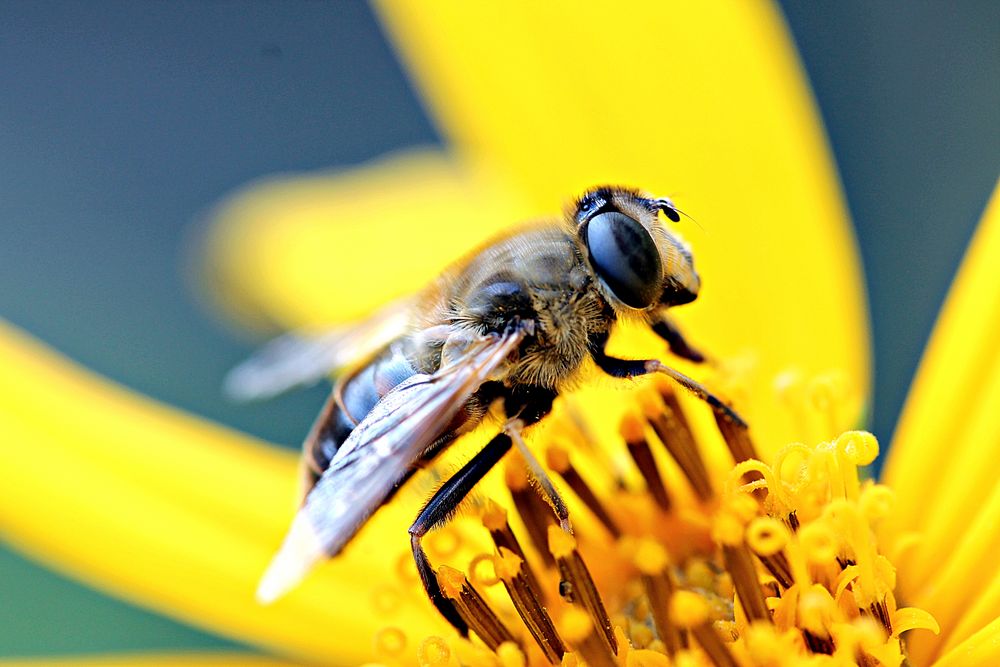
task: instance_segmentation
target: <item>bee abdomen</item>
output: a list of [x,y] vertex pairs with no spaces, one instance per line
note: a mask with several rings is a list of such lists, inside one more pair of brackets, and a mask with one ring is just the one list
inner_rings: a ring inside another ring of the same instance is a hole
[[371,411],[382,397],[402,382],[414,375],[417,371],[398,345],[390,345],[358,371],[340,379],[304,443],[304,456],[313,479],[306,485],[310,488],[328,467],[339,449],[354,429]]

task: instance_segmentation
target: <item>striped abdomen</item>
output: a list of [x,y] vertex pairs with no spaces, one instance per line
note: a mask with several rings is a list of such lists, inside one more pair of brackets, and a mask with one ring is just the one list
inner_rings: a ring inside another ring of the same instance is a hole
[[329,465],[337,451],[360,421],[364,419],[382,397],[399,384],[418,372],[403,351],[402,341],[397,340],[382,350],[366,365],[339,380],[303,444],[303,458],[305,465],[305,484],[303,492],[308,492]]

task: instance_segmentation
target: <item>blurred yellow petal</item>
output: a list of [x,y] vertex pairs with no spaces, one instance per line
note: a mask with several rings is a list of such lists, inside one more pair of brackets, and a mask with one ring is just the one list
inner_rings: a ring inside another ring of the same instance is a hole
[[[678,312],[693,340],[721,358],[744,354],[752,368],[746,392],[754,401],[746,408],[765,452],[796,438],[829,437],[856,422],[868,385],[868,346],[864,299],[855,248],[827,146],[790,40],[776,10],[765,3],[739,3],[725,9],[700,3],[632,3],[608,11],[600,5],[572,3],[457,3],[389,2],[376,5],[449,143],[450,160],[428,156],[395,160],[340,176],[319,176],[273,182],[237,196],[224,207],[209,263],[223,266],[223,299],[291,328],[353,318],[421,285],[447,263],[496,230],[531,217],[554,215],[571,196],[600,181],[623,182],[675,197],[704,229],[685,221],[681,229],[692,243],[705,284],[702,299]],[[778,373],[791,367],[809,378],[833,369],[841,379],[841,392],[819,432],[805,432],[780,404],[772,385]],[[632,348],[634,356],[658,351],[649,340]]]
[[970,637],[976,635],[986,626],[994,623],[996,618],[1000,618],[1000,571],[995,571],[981,581],[981,589],[977,597],[968,607],[962,616],[955,624],[946,640],[940,645],[942,653],[950,652],[959,644],[965,641]]
[[[939,554],[940,560],[933,565],[930,580],[909,598],[908,602],[925,609],[931,610],[939,623],[950,631],[972,604],[982,599],[987,587],[983,584],[993,576],[1000,575],[1000,570],[997,566],[997,555],[1000,549],[1000,486],[994,485],[987,500],[982,507],[967,520],[955,521],[958,526],[950,531],[947,554]],[[911,654],[916,658],[925,657],[947,638],[947,631],[943,636],[935,637],[925,633],[914,637],[911,646]],[[909,576],[911,569],[906,568],[903,575]],[[1000,615],[1000,606],[994,612]],[[937,539],[926,535],[924,539]]]
[[[392,572],[397,554],[382,548],[380,534],[386,522],[405,536],[406,508],[384,512],[342,558],[321,569],[306,585],[275,605],[263,608],[253,599],[257,582],[291,518],[296,480],[296,456],[140,398],[67,362],[8,326],[0,327],[0,364],[4,369],[0,392],[0,529],[7,541],[46,564],[108,592],[208,630],[285,654],[316,660],[357,662],[372,654],[371,637],[386,620],[357,611],[356,605],[372,596],[371,572]],[[434,627],[428,606],[395,605],[393,619],[410,628]]]
[[513,213],[506,208],[512,197],[490,193],[437,151],[410,152],[348,173],[275,178],[251,186],[229,198],[220,207],[206,241],[208,284],[214,287],[218,307],[250,321],[263,319],[287,328],[315,328],[328,323],[357,319],[401,295],[410,294],[432,280],[446,265],[509,224]]
[[950,650],[938,660],[934,662],[935,667],[967,667],[975,665],[993,665],[1000,664],[1000,616],[957,646]]
[[0,667],[183,667],[294,667],[301,664],[268,657],[245,654],[186,653],[159,654],[155,653],[138,653],[136,654],[104,654],[96,656],[55,658],[49,657],[0,660]]

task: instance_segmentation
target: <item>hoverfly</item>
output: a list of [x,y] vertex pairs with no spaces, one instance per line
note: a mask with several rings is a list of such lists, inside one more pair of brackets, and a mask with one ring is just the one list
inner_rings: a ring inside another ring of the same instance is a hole
[[409,531],[414,559],[426,593],[442,614],[461,631],[465,626],[440,589],[420,540],[433,528],[445,522],[479,480],[516,444],[521,450],[564,526],[569,526],[565,507],[521,439],[521,430],[545,418],[561,389],[567,386],[589,358],[606,374],[622,379],[662,372],[741,424],[743,420],[697,382],[655,360],[625,360],[606,355],[605,346],[617,320],[641,321],[662,337],[675,355],[697,362],[704,360],[667,316],[668,308],[694,301],[701,286],[688,245],[660,221],[659,214],[677,223],[680,212],[669,199],[652,197],[633,189],[607,186],[589,190],[566,210],[563,220],[529,226],[495,240],[445,272],[426,292],[350,329],[310,341],[280,339],[234,371],[229,380],[230,391],[248,398],[268,395],[320,377],[354,359],[352,368],[341,376],[303,444],[303,501],[283,545],[260,583],[259,598],[268,602],[294,586],[317,561],[339,554],[369,518],[417,471],[458,437],[481,423],[494,405],[501,406],[505,421],[501,431],[428,499]]

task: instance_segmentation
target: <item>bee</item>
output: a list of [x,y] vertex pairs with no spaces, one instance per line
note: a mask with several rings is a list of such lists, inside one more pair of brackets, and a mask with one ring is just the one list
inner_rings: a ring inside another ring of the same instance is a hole
[[317,561],[338,555],[372,515],[419,469],[498,408],[502,414],[500,431],[426,501],[409,531],[414,560],[426,593],[440,612],[463,633],[468,629],[440,589],[420,540],[432,529],[446,522],[474,486],[515,444],[522,452],[565,529],[569,530],[568,512],[541,468],[525,446],[520,432],[546,417],[560,392],[573,384],[583,367],[591,361],[603,372],[618,379],[662,372],[744,426],[739,416],[697,382],[655,359],[633,360],[609,356],[604,349],[616,322],[630,320],[651,327],[677,356],[696,362],[705,360],[666,315],[670,308],[694,301],[701,285],[689,246],[659,219],[680,220],[680,212],[669,199],[653,197],[631,188],[606,186],[590,189],[567,208],[562,219],[527,226],[493,241],[451,268],[419,296],[394,305],[353,328],[313,340],[282,339],[234,370],[229,379],[230,392],[245,398],[265,396],[321,377],[334,367],[354,363],[342,374],[305,440],[302,457],[302,503],[283,544],[261,581],[258,598],[270,602],[296,584]]

